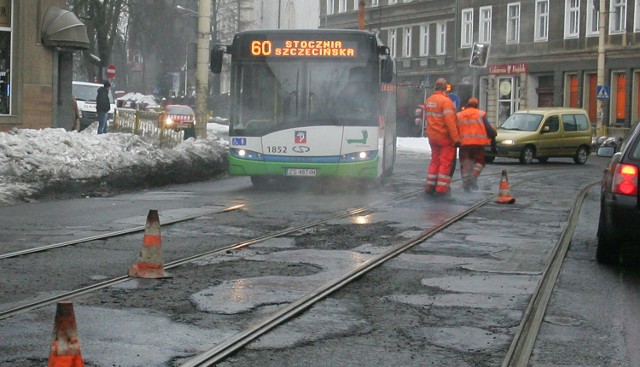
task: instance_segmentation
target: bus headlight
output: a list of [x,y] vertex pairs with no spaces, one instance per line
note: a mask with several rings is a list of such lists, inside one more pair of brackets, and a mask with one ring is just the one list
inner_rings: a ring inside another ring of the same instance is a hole
[[358,152],[342,155],[340,157],[340,162],[355,162],[362,161],[371,160],[375,159],[377,155],[377,151],[360,151],[362,152]]
[[253,160],[263,160],[263,155],[260,153],[254,151],[243,149],[234,148],[230,148],[229,150],[229,154],[233,157],[242,159]]

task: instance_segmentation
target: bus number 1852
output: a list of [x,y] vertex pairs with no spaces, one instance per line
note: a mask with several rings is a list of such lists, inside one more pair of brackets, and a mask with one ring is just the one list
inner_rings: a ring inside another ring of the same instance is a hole
[[267,152],[270,153],[275,153],[286,154],[287,152],[287,147],[285,146],[268,146],[267,148]]

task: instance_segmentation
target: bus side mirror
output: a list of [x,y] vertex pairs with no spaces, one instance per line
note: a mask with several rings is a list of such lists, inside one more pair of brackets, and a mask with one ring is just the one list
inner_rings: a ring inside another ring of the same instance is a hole
[[380,71],[381,75],[380,75],[382,83],[389,83],[393,81],[394,71],[394,64],[393,60],[390,55],[390,49],[386,46],[378,46],[378,53],[381,57],[381,67]]
[[390,83],[393,81],[394,73],[394,64],[393,59],[389,58],[386,58],[382,60],[381,71],[381,79],[383,83]]
[[210,53],[210,69],[212,73],[217,74],[221,73],[224,51],[224,46],[215,45]]

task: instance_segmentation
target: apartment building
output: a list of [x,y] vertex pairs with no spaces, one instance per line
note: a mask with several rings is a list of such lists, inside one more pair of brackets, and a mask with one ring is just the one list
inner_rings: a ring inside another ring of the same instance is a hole
[[73,53],[79,50],[87,50],[90,46],[85,27],[75,15],[67,10],[65,0],[0,0],[0,131],[8,131],[14,128],[70,128],[73,122],[73,102],[71,98]]
[[[586,108],[594,124],[597,120],[597,101],[603,101],[601,121],[604,125],[627,127],[634,125],[640,117],[640,65],[637,60],[640,55],[640,0],[605,0],[604,25],[600,26],[600,14],[593,0],[461,0],[455,1],[421,0],[367,0],[365,8],[365,28],[378,33],[394,53],[397,60],[399,116],[407,112],[401,110],[416,104],[432,90],[433,81],[442,75],[453,85],[453,92],[463,101],[473,94],[477,96],[493,123],[500,123],[515,111],[529,107],[566,106]],[[320,27],[357,28],[359,14],[356,0],[320,0]],[[469,63],[474,42],[489,45],[488,61],[485,67],[471,67]],[[602,85],[598,84],[598,56],[600,36],[605,46],[601,48],[605,59]]]

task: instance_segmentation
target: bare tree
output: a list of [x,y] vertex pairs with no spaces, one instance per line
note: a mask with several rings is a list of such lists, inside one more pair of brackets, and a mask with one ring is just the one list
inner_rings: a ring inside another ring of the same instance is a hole
[[[127,9],[129,0],[68,0],[69,9],[84,21],[87,28],[87,33],[91,44],[90,53],[84,53],[84,60],[87,76],[91,79],[102,80],[102,69],[109,65],[115,44],[125,44],[125,39],[121,33],[122,15],[123,11]],[[91,54],[97,55],[99,59],[91,58]]]

